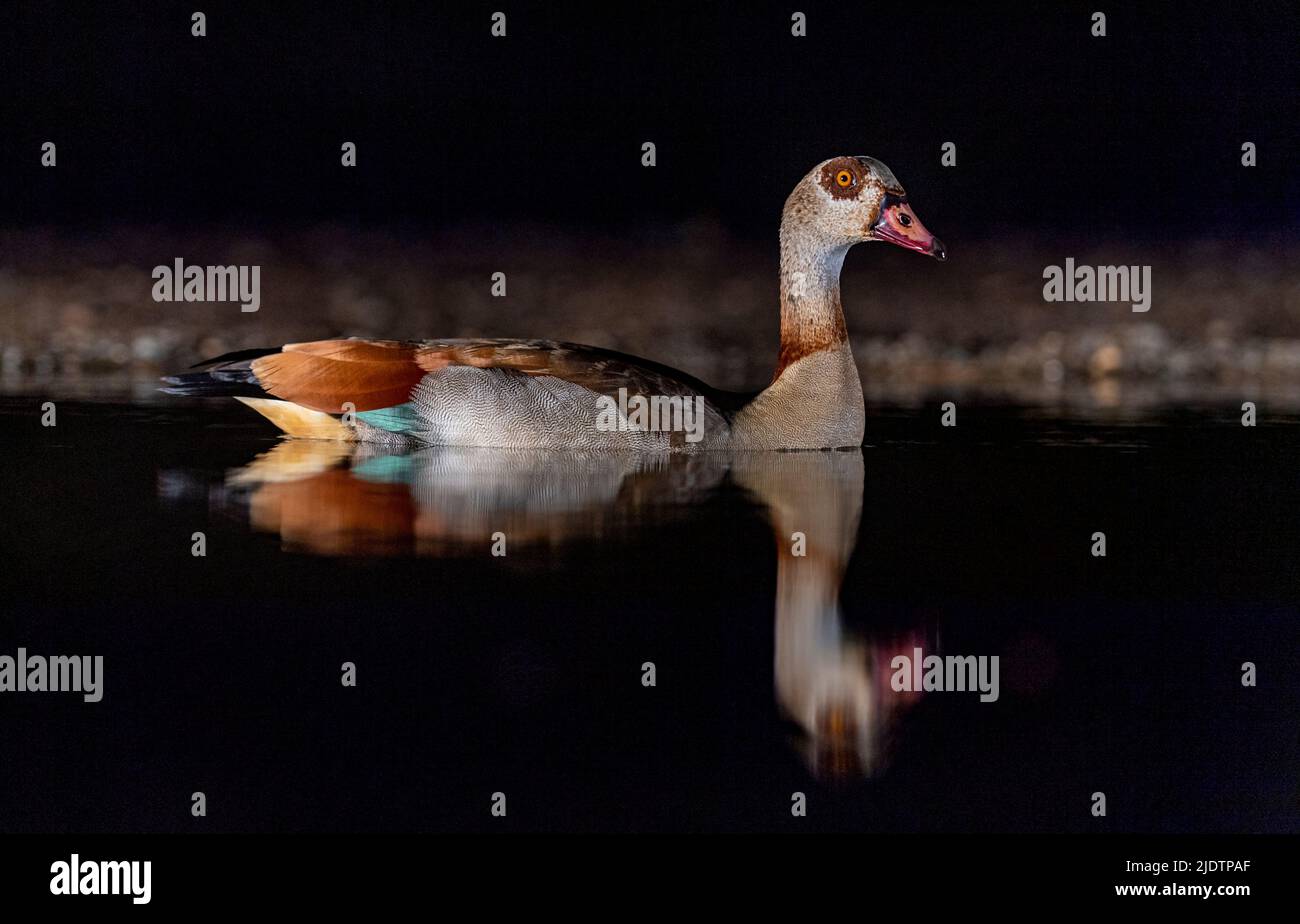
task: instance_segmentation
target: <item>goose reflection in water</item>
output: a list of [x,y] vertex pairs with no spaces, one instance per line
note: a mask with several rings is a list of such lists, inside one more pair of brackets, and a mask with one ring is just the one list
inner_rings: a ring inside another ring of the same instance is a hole
[[815,775],[828,778],[870,776],[882,770],[894,724],[919,694],[892,690],[890,658],[926,642],[918,633],[874,639],[845,629],[839,599],[840,587],[856,540],[862,508],[864,475],[862,451],[710,453],[654,455],[430,447],[403,455],[371,445],[288,439],[226,476],[227,494],[246,503],[251,528],[278,536],[287,548],[323,555],[482,555],[496,532],[505,533],[511,548],[614,536],[652,521],[684,516],[728,479],[748,493],[766,511],[777,549],[774,682],[777,699],[784,713],[800,726],[799,746]]

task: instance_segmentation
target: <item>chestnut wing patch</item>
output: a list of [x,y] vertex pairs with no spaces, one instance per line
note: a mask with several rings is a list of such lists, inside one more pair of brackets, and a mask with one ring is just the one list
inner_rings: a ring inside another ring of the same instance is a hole
[[413,346],[389,341],[334,340],[286,345],[282,351],[253,360],[251,367],[259,385],[271,395],[319,411],[335,414],[343,413],[349,403],[359,412],[395,406],[406,402],[425,373],[414,360]]

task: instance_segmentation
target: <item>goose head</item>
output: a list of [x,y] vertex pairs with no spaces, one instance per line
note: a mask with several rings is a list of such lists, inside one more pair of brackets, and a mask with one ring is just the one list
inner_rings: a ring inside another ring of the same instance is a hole
[[782,237],[797,235],[820,249],[842,253],[854,244],[870,241],[884,241],[945,261],[946,251],[941,241],[927,230],[913,211],[901,184],[885,164],[869,156],[842,156],[826,160],[812,169],[794,189],[786,203],[782,223]]

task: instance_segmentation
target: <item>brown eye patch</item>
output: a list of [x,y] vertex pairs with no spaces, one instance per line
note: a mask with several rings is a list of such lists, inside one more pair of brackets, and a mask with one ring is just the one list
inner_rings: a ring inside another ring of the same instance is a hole
[[848,199],[856,197],[860,191],[864,180],[862,167],[852,158],[837,158],[824,165],[819,179],[823,188],[835,199]]

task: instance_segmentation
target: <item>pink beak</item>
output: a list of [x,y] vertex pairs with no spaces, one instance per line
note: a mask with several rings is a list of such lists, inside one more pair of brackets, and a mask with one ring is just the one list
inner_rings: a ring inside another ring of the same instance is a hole
[[941,261],[946,260],[946,250],[940,240],[930,233],[918,219],[905,199],[896,199],[890,198],[882,208],[879,217],[873,226],[873,231],[876,238],[890,242],[907,249],[930,255]]

